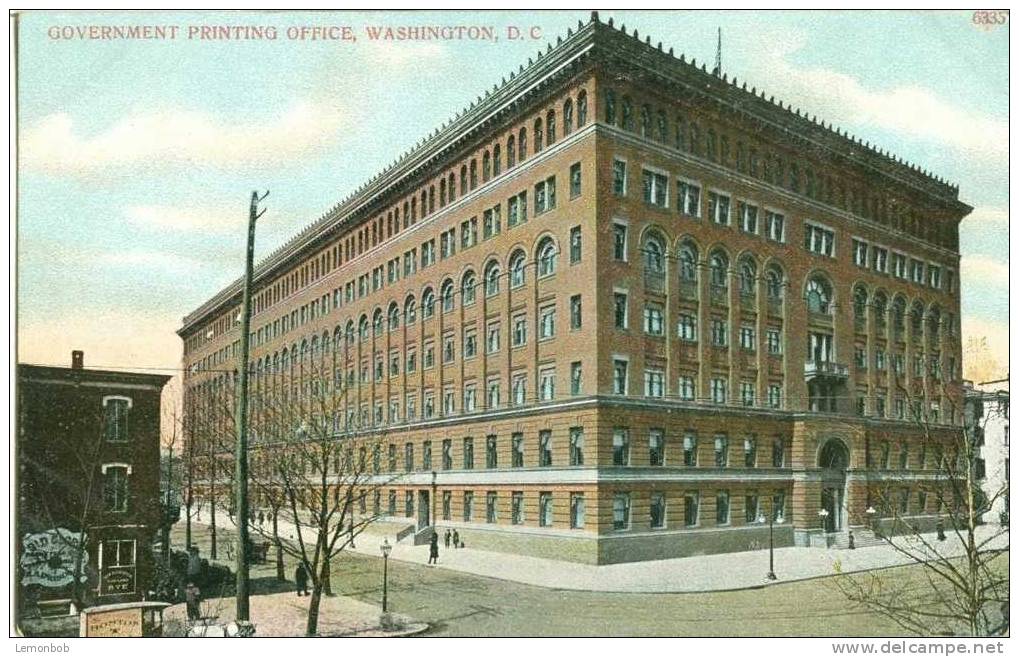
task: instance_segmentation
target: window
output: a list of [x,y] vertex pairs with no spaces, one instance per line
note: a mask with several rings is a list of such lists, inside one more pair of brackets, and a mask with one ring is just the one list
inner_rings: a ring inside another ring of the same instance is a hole
[[712,378],[710,382],[711,399],[712,403],[723,404],[727,402],[727,394],[728,390],[727,385],[727,380],[724,378]]
[[518,315],[513,318],[513,346],[518,347],[526,344],[527,338],[527,321],[525,315]]
[[487,391],[487,408],[492,409],[498,408],[500,404],[500,385],[498,379],[493,379],[488,382]]
[[745,496],[745,522],[748,524],[752,524],[757,523],[762,516],[760,512],[760,500],[758,495],[754,494],[749,494]]
[[680,339],[693,342],[697,340],[696,321],[696,316],[692,314],[683,313],[679,314],[678,333]]
[[730,522],[730,496],[728,491],[716,491],[716,525],[728,525]]
[[614,359],[613,364],[613,390],[615,394],[620,394],[624,395],[628,394],[628,362],[623,359]]
[[555,182],[555,177],[553,176],[537,184],[534,189],[535,195],[534,203],[535,205],[535,215],[539,215],[556,207]]
[[584,528],[585,522],[585,499],[583,493],[571,493],[570,498],[570,525],[571,529],[580,529]]
[[613,225],[613,251],[614,259],[618,261],[627,261],[628,232],[626,224],[616,222]]
[[541,401],[550,401],[555,399],[555,368],[546,368],[539,371],[539,395]]
[[692,217],[700,217],[700,187],[694,183],[680,180],[678,183],[678,207],[680,212]]
[[[473,515],[473,491],[465,491],[463,494],[463,522],[471,522]],[[407,494],[411,494],[409,490]]]
[[485,240],[501,233],[501,205],[497,205],[492,208],[485,210],[483,214],[483,226],[482,233]]
[[497,522],[497,492],[493,491],[488,491],[486,494],[486,523],[493,523]]
[[569,431],[569,464],[572,466],[580,466],[584,465],[584,431],[582,427],[571,427]]
[[710,218],[715,223],[721,225],[729,225],[730,197],[718,192],[708,191],[708,209]]
[[679,380],[679,394],[681,399],[685,401],[693,401],[695,396],[694,387],[694,380],[692,376],[684,375],[680,375]]
[[927,265],[927,284],[937,290],[941,290],[941,268],[937,265]]
[[463,408],[464,412],[472,412],[476,410],[476,404],[477,394],[475,385],[472,384],[465,387],[464,392],[464,401]]
[[867,258],[868,252],[868,244],[865,242],[854,237],[852,241],[853,247],[853,257],[855,265],[865,268],[868,266]]
[[743,232],[753,234],[757,234],[758,230],[758,206],[742,201],[738,202],[738,211],[740,222],[740,227]]
[[527,209],[526,192],[520,192],[520,193],[508,199],[507,205],[508,211],[508,226],[512,227],[527,221]]
[[455,350],[454,339],[452,336],[448,336],[444,339],[443,352],[443,363],[452,363],[455,359]]
[[514,375],[512,383],[513,403],[516,405],[523,405],[526,401],[526,375]]
[[523,491],[513,491],[511,494],[511,523],[514,525],[518,525],[523,524],[524,519],[523,510]]
[[756,351],[756,331],[755,327],[749,325],[740,327],[740,345],[743,350],[752,352]]
[[663,429],[651,429],[649,433],[649,464],[652,466],[663,466],[665,458],[665,438]]
[[538,437],[538,445],[539,467],[548,467],[552,466],[552,434],[551,430],[540,430]]
[[553,527],[553,515],[552,492],[539,492],[539,526],[544,527]]
[[773,211],[765,211],[765,225],[766,235],[771,241],[781,242],[785,241],[785,219],[784,215]]
[[740,385],[740,397],[742,405],[746,407],[754,406],[756,398],[756,385],[751,381],[743,381]]
[[539,339],[547,339],[554,338],[555,334],[555,306],[547,306],[539,310]]
[[499,325],[489,325],[487,329],[486,342],[486,347],[487,353],[494,353],[499,351],[500,347],[500,329]]
[[128,508],[128,498],[129,494],[128,479],[130,468],[125,465],[104,465],[102,469],[104,476],[104,506],[106,511],[113,512],[126,512]]
[[668,179],[666,175],[645,169],[642,174],[643,178],[643,198],[645,203],[662,208],[668,208]]
[[618,291],[614,293],[614,323],[616,328],[621,329],[628,329],[628,312],[627,293]]
[[616,159],[613,163],[613,193],[617,196],[625,196],[627,185],[627,173],[626,162],[622,160]]
[[780,468],[784,467],[785,461],[785,441],[782,437],[777,437],[773,440],[772,447],[772,466],[776,468]]
[[748,468],[753,468],[757,466],[757,442],[755,437],[749,436],[744,439],[744,466]]
[[435,263],[435,242],[433,238],[422,244],[421,249],[421,267],[424,268],[429,266]]
[[629,493],[616,493],[613,497],[613,529],[618,530],[624,530],[629,528],[630,520],[630,497]]
[[903,254],[897,253],[893,253],[893,273],[895,277],[902,279],[907,279],[907,257]]
[[661,304],[655,303],[649,303],[645,305],[644,316],[644,329],[647,334],[655,336],[661,336],[664,334],[663,321],[663,308]]
[[684,526],[689,527],[694,527],[698,525],[699,521],[699,493],[695,491],[689,491],[684,494]]
[[128,417],[132,402],[129,398],[115,397],[107,397],[103,399],[104,413],[104,437],[107,442],[122,442],[129,440],[129,428]]
[[472,437],[463,438],[463,469],[473,469],[474,465],[474,442]]
[[806,299],[809,312],[823,314],[830,314],[831,309],[832,289],[830,284],[824,279],[816,275],[808,281],[806,288]]
[[666,504],[664,494],[658,493],[652,493],[650,501],[650,528],[655,529],[665,528],[666,520]]
[[432,442],[429,440],[422,443],[422,468],[429,471],[432,467]]
[[516,251],[511,257],[509,262],[510,272],[510,284],[512,288],[518,288],[523,286],[525,282],[525,265],[526,255],[521,251]]
[[409,442],[405,444],[404,467],[405,472],[411,472],[414,468],[414,444]]
[[570,301],[570,326],[571,330],[576,330],[581,328],[582,322],[582,307],[581,294],[571,296]]
[[523,467],[524,459],[524,437],[522,433],[513,433],[511,436],[511,466],[515,468]]
[[388,494],[388,513],[391,517],[396,515],[397,498],[397,492],[394,490],[390,490]]
[[570,229],[570,263],[573,264],[580,262],[582,257],[582,241],[581,226],[576,226]]
[[888,273],[888,253],[887,249],[881,247],[873,246],[871,249],[871,264],[874,271],[880,273]]
[[478,237],[477,232],[477,217],[473,217],[465,221],[461,222],[461,240],[461,249],[467,249],[477,244]]
[[683,462],[684,466],[693,467],[697,465],[697,436],[693,433],[689,432],[684,435],[683,444]]
[[106,572],[112,569],[117,569],[130,576],[128,582],[131,587],[130,591],[123,590],[122,592],[134,592],[135,586],[136,542],[132,540],[102,540],[100,547],[100,570]]
[[769,354],[778,355],[782,353],[781,329],[775,328],[770,328],[766,330],[767,350]]
[[581,163],[578,162],[571,165],[570,172],[570,192],[571,198],[575,198],[581,195],[582,184]]
[[728,458],[729,444],[728,437],[724,435],[716,435],[714,439],[714,458],[716,467],[728,467]]
[[811,224],[804,224],[805,246],[807,250],[817,254],[833,257],[834,253],[834,240],[835,236],[834,231],[823,227]]
[[573,395],[579,395],[582,391],[582,364],[579,360],[571,363],[570,386],[572,396]]
[[613,465],[618,466],[625,466],[629,465],[629,434],[628,429],[618,428],[613,431],[613,439],[612,443],[613,449]]
[[714,346],[723,347],[727,346],[728,342],[728,323],[726,320],[718,319],[711,319],[711,325],[712,343]]

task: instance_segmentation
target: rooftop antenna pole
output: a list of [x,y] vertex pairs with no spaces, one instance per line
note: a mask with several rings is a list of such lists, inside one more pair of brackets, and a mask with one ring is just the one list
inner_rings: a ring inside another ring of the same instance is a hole
[[721,77],[722,71],[722,50],[721,29],[719,25],[717,35],[717,43],[715,65],[713,73],[716,77]]

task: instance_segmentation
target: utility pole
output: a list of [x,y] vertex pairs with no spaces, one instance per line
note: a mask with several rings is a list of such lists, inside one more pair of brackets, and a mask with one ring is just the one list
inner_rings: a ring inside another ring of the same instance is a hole
[[258,204],[268,196],[268,191],[260,197],[257,191],[252,193],[249,216],[246,252],[246,263],[242,302],[241,349],[237,401],[235,455],[235,493],[238,544],[236,552],[236,619],[240,636],[249,636],[255,633],[249,617],[248,531],[248,466],[247,443],[248,419],[248,374],[251,290],[253,277],[254,243],[256,222],[266,210],[258,211]]

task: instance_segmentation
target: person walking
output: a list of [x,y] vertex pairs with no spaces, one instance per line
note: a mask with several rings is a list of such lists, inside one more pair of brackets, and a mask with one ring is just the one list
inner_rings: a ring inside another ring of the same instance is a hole
[[298,564],[295,573],[295,579],[297,590],[297,596],[310,595],[308,588],[308,573],[303,561]]
[[189,621],[197,621],[200,617],[200,606],[201,594],[200,590],[193,581],[189,581],[185,589],[185,593],[187,616]]
[[438,536],[436,532],[432,532],[430,540],[430,554],[428,562],[429,565],[437,564],[437,560],[439,555]]
[[451,540],[451,532],[447,527],[447,529],[444,536],[444,542],[446,549],[450,548]]
[[458,549],[460,545],[460,541],[458,531],[454,529],[452,536],[453,545],[455,549]]

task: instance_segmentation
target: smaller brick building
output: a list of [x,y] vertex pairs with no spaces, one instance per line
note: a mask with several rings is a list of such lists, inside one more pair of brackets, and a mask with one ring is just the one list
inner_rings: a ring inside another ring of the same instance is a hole
[[[84,369],[82,352],[74,351],[70,368],[18,364],[17,369],[17,400],[16,443],[18,501],[16,519],[19,605],[23,611],[41,601],[78,599],[81,604],[101,604],[139,600],[149,591],[152,562],[151,546],[160,522],[159,483],[160,408],[162,389],[170,377],[142,373]],[[85,551],[78,566],[76,544],[81,531],[85,534]],[[72,586],[75,571],[83,582],[76,592]]]

